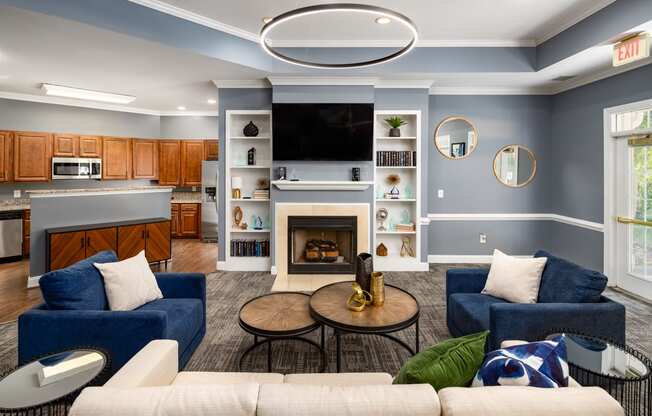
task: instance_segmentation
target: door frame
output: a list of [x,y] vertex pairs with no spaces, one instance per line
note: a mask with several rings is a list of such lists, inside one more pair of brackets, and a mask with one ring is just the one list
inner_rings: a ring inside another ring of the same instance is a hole
[[[608,279],[608,286],[617,286],[618,282],[617,241],[617,223],[615,219],[617,212],[616,190],[617,188],[616,165],[617,161],[617,140],[627,140],[623,138],[634,133],[633,131],[627,132],[619,132],[615,134],[611,132],[612,115],[617,113],[641,110],[652,108],[652,99],[606,108],[603,111],[604,151],[604,216],[603,220],[604,226],[603,240],[604,256],[604,271]],[[647,130],[642,131],[638,131],[638,134],[647,132]],[[652,133],[652,129],[648,130]]]

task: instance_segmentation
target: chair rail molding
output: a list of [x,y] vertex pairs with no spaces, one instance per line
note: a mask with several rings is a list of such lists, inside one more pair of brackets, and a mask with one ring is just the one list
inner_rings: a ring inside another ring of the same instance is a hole
[[430,222],[439,221],[553,221],[599,232],[604,232],[604,224],[585,220],[551,213],[431,213],[427,215]]

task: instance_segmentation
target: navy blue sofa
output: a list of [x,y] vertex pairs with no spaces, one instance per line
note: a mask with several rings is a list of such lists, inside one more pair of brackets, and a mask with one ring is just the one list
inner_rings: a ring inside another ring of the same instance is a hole
[[541,281],[538,302],[534,304],[516,304],[481,293],[485,285],[489,269],[451,269],[446,272],[447,326],[451,334],[456,337],[488,330],[490,333],[486,349],[491,350],[499,348],[501,342],[509,339],[535,341],[551,330],[562,329],[605,338],[625,345],[625,307],[601,295],[606,286],[607,280],[603,274],[587,269],[543,251],[538,251],[534,257],[548,257]]
[[118,370],[141,349],[153,339],[173,339],[179,342],[179,367],[184,368],[206,333],[205,295],[206,291],[205,275],[193,273],[155,273],[156,279],[163,297],[132,311],[109,311],[101,273],[92,264],[118,261],[114,253],[106,250],[67,268],[47,273],[41,277],[40,284],[45,303],[20,315],[18,322],[18,354],[21,365],[45,354],[78,347],[98,347],[108,352],[111,359],[110,376]]

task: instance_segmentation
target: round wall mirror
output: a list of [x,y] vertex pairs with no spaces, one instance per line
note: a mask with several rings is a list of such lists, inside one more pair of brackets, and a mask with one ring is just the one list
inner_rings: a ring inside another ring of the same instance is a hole
[[438,126],[435,132],[435,145],[438,151],[444,156],[450,159],[463,159],[472,153],[477,146],[478,135],[475,127],[470,121],[463,117],[456,116],[444,119]]
[[536,159],[531,150],[524,146],[520,145],[507,145],[499,150],[494,159],[493,168],[496,178],[505,185],[511,187],[523,187],[530,183],[534,178],[537,170]]

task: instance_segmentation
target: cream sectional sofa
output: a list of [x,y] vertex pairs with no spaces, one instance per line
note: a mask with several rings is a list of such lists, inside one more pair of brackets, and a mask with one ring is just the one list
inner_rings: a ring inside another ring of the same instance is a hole
[[147,345],[102,387],[86,388],[74,403],[70,412],[70,416],[219,416],[265,416],[346,415],[365,416],[370,415],[443,416],[537,416],[564,415],[587,416],[623,416],[623,408],[601,388],[577,387],[554,389],[544,389],[521,387],[445,388],[437,394],[430,385],[392,385],[392,376],[381,373],[306,374],[178,372],[177,342],[159,339]]

